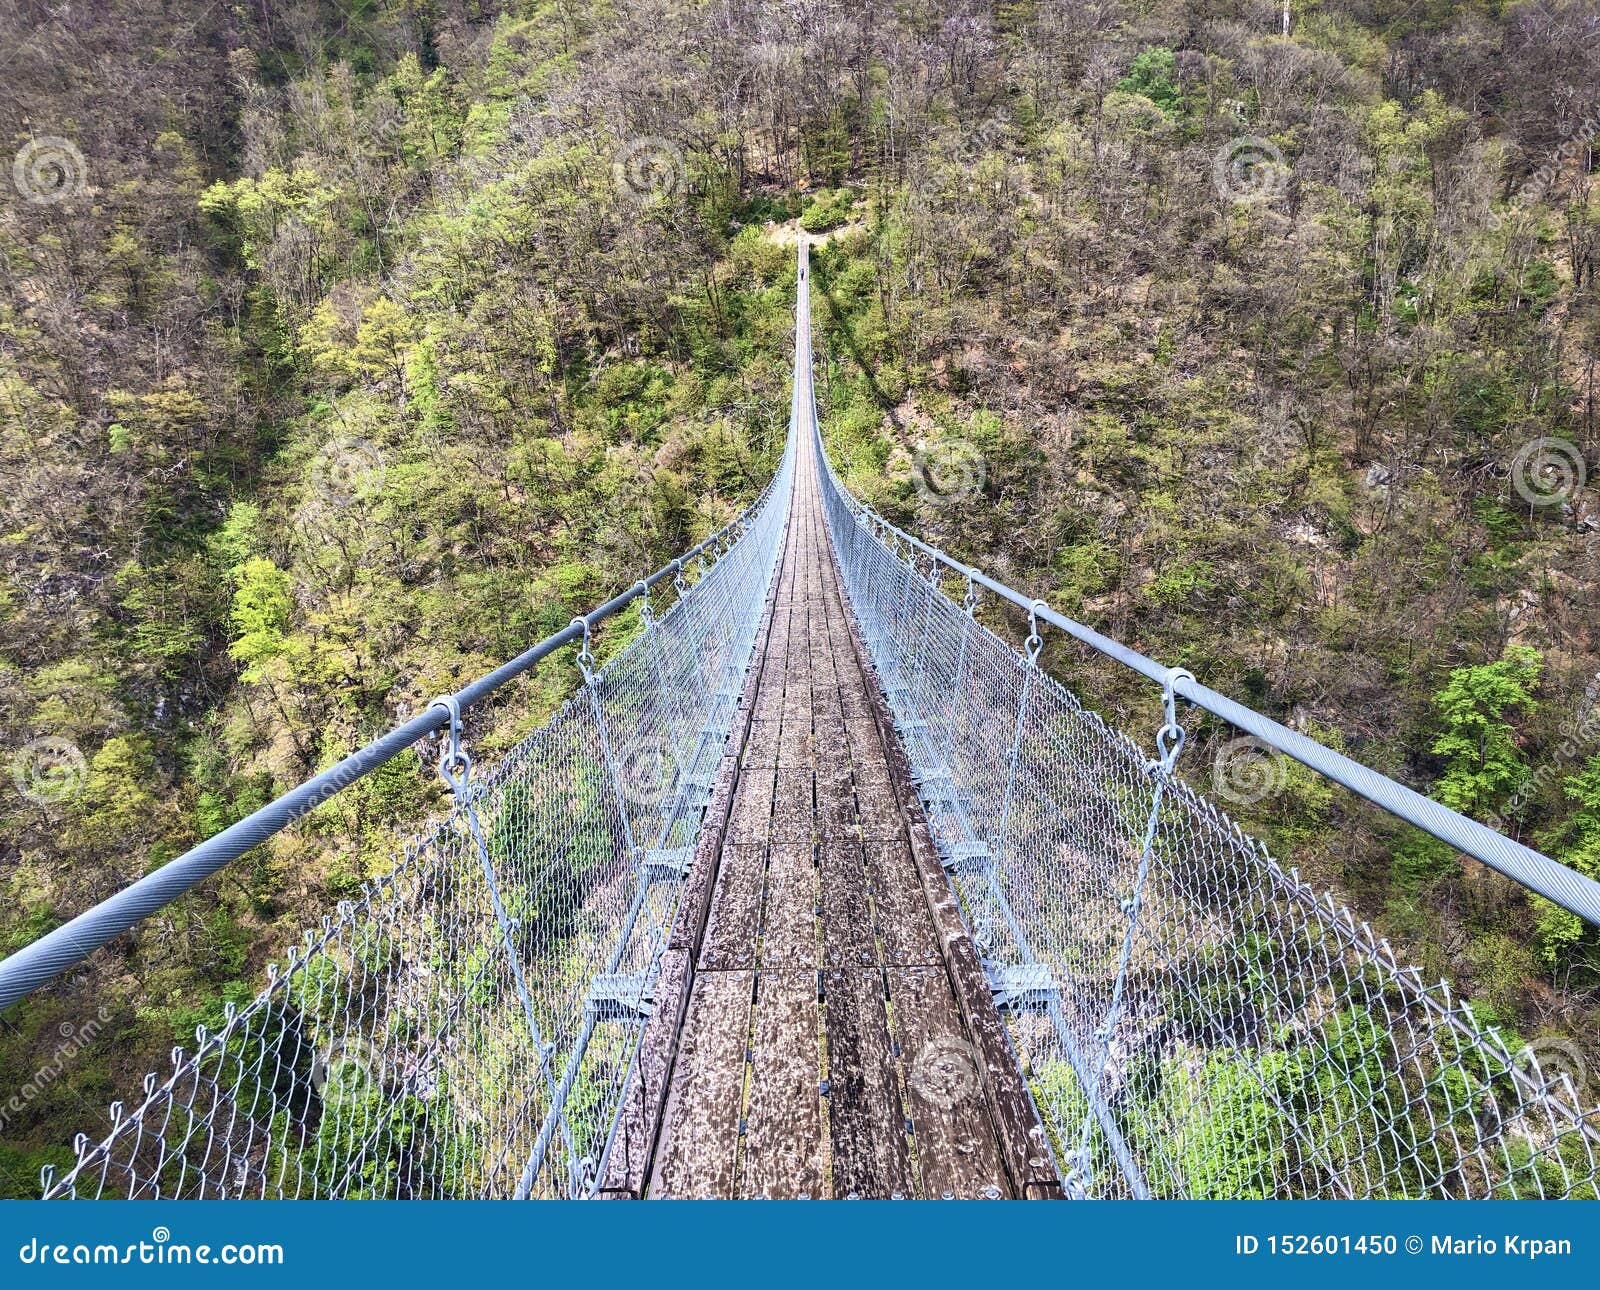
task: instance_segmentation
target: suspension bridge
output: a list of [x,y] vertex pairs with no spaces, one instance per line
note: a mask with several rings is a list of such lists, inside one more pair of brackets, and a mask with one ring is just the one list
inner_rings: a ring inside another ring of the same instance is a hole
[[[808,251],[801,242],[790,429],[780,467],[755,506],[685,556],[216,837],[0,962],[0,1007],[27,996],[388,759],[437,736],[451,810],[400,851],[393,868],[290,945],[260,991],[77,1138],[72,1167],[42,1176],[46,1197],[734,1198],[1587,1197],[1600,1188],[1600,1112],[1567,1075],[1509,1047],[1442,984],[1429,984],[1333,897],[1310,886],[1180,778],[1185,705],[1208,712],[1585,919],[1600,924],[1600,885],[1087,628],[901,531],[848,494],[828,463],[814,409]],[[1044,630],[1059,630],[1159,686],[1164,716],[1150,753],[1085,707],[1039,664]],[[545,660],[571,653],[580,684],[553,719],[487,769],[474,766],[466,737],[471,709]],[[601,665],[592,634],[627,605],[638,607],[638,633]],[[1028,614],[1029,634],[1020,651],[979,621],[985,603]]]

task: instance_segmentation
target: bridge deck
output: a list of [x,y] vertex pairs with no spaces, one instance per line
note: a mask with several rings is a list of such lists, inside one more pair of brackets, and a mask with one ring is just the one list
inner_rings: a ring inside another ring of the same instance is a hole
[[[753,694],[707,919],[696,949],[686,1015],[676,1047],[648,1192],[655,1197],[995,1197],[1015,1194],[984,1080],[1020,1081],[1015,1072],[987,1072],[957,997],[961,976],[948,970],[945,947],[903,813],[881,727],[853,638],[825,529],[810,433],[801,434],[791,521]],[[965,1007],[992,1008],[986,993]]]

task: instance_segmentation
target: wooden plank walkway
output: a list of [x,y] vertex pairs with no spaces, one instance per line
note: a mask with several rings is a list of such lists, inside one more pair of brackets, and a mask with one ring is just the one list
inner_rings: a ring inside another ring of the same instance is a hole
[[1060,1194],[1045,1139],[910,785],[908,768],[843,597],[826,529],[812,432],[807,277],[803,258],[797,317],[798,448],[788,533],[733,739],[696,854],[600,1196],[665,1198],[993,1198]]

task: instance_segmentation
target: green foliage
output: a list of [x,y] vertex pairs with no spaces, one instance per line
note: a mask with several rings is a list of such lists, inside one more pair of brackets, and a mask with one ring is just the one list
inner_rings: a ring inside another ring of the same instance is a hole
[[837,228],[850,218],[853,197],[848,187],[834,190],[824,190],[810,200],[800,218],[801,227],[811,233],[825,233]]
[[[211,1033],[219,1032],[225,1024],[227,1003],[241,1008],[254,997],[256,990],[250,982],[235,979],[224,982],[218,995],[193,1004],[177,1003],[165,1009],[149,1008],[143,1011],[141,1019],[159,1026],[169,1035],[171,1043],[189,1049],[194,1046],[197,1027],[205,1026]],[[231,942],[228,966],[236,971],[243,966],[243,946],[238,928],[228,928]],[[222,911],[213,911],[212,921],[214,928]]]
[[0,1142],[0,1200],[25,1200],[38,1199],[41,1194],[38,1180],[44,1167],[51,1166],[58,1175],[71,1167],[76,1158],[70,1145],[55,1145],[35,1150],[7,1142]]
[[1208,561],[1196,561],[1164,569],[1144,588],[1144,593],[1157,603],[1170,606],[1189,603],[1209,592],[1213,586],[1213,570]]
[[246,666],[245,680],[259,676],[264,665],[279,657],[284,649],[284,638],[293,606],[290,577],[265,557],[253,557],[234,569],[235,591],[229,617],[234,636],[229,653]]
[[1425,887],[1440,879],[1459,873],[1460,861],[1454,849],[1427,835],[1416,832],[1408,832],[1393,843],[1394,874],[1409,888],[1414,889]]
[[1162,1135],[1179,1146],[1176,1156],[1150,1143],[1152,1157],[1162,1162],[1162,1171],[1151,1183],[1162,1195],[1181,1195],[1198,1199],[1262,1199],[1274,1195],[1283,1165],[1291,1125],[1285,1111],[1264,1093],[1262,1079],[1271,1088],[1285,1067],[1282,1054],[1264,1054],[1261,1072],[1223,1052],[1184,1056],[1199,1063],[1198,1070],[1172,1069],[1162,1081],[1159,1099],[1145,1111],[1144,1132]]
[[488,829],[490,852],[501,872],[512,877],[502,883],[502,899],[509,915],[517,922],[526,953],[549,960],[558,959],[564,944],[573,934],[587,894],[605,877],[604,864],[615,854],[606,808],[608,778],[604,767],[596,763],[581,780],[583,787],[575,800],[564,794],[553,798],[537,784],[518,781],[508,785],[500,807]]
[[1176,59],[1173,49],[1156,47],[1143,50],[1134,60],[1127,73],[1118,83],[1116,88],[1125,93],[1140,95],[1148,99],[1168,115],[1175,115],[1182,110],[1183,96],[1175,81]]
[[[1600,879],[1600,754],[1593,754],[1580,770],[1564,779],[1563,794],[1577,806],[1562,829],[1562,846],[1554,853],[1562,862],[1587,877]],[[1574,961],[1582,949],[1595,951],[1600,935],[1576,916],[1541,898],[1536,898],[1539,915],[1538,927],[1541,955],[1550,966],[1557,967]]]
[[1529,716],[1538,708],[1533,692],[1543,670],[1542,654],[1526,646],[1512,646],[1496,662],[1454,669],[1445,688],[1434,696],[1434,705],[1445,726],[1431,750],[1446,760],[1446,771],[1436,785],[1436,794],[1444,804],[1465,814],[1495,810],[1528,778],[1529,770],[1516,741],[1516,728],[1505,718],[1510,711]]
[[209,569],[198,557],[184,557],[151,569],[130,562],[116,573],[121,604],[129,617],[128,642],[142,662],[152,666],[164,679],[176,679],[193,669],[195,654],[207,640],[207,628],[214,619],[214,586]]
[[6,929],[4,940],[0,942],[4,954],[8,955],[15,952],[51,930],[63,921],[52,908],[41,906],[25,912],[22,917]]
[[143,835],[151,817],[155,799],[152,790],[152,749],[147,739],[139,735],[119,735],[107,740],[89,761],[89,771],[84,793],[86,833],[104,846]]

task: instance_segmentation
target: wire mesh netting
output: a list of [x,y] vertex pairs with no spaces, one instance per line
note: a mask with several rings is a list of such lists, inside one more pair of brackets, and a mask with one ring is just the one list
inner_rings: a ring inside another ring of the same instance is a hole
[[684,570],[678,599],[603,667],[591,673],[550,722],[457,792],[450,813],[408,846],[392,873],[309,932],[260,994],[214,1033],[199,1032],[194,1052],[175,1051],[168,1077],[148,1076],[138,1106],[112,1105],[112,1131],[100,1142],[79,1136],[76,1164],[60,1178],[44,1177],[47,1197],[579,1197],[589,1194],[599,1173],[649,1005],[655,972],[734,717],[786,523],[793,443],[772,483],[737,535]]
[[1116,1197],[1596,1197],[1600,1115],[1560,1058],[1511,1050],[1441,986],[1429,986],[1330,897],[1319,895],[1171,772],[1089,711],[1055,680],[977,621],[972,586],[960,606],[941,592],[938,568],[850,496],[825,466],[824,503],[848,597],[890,701],[927,813],[1070,1194]]

